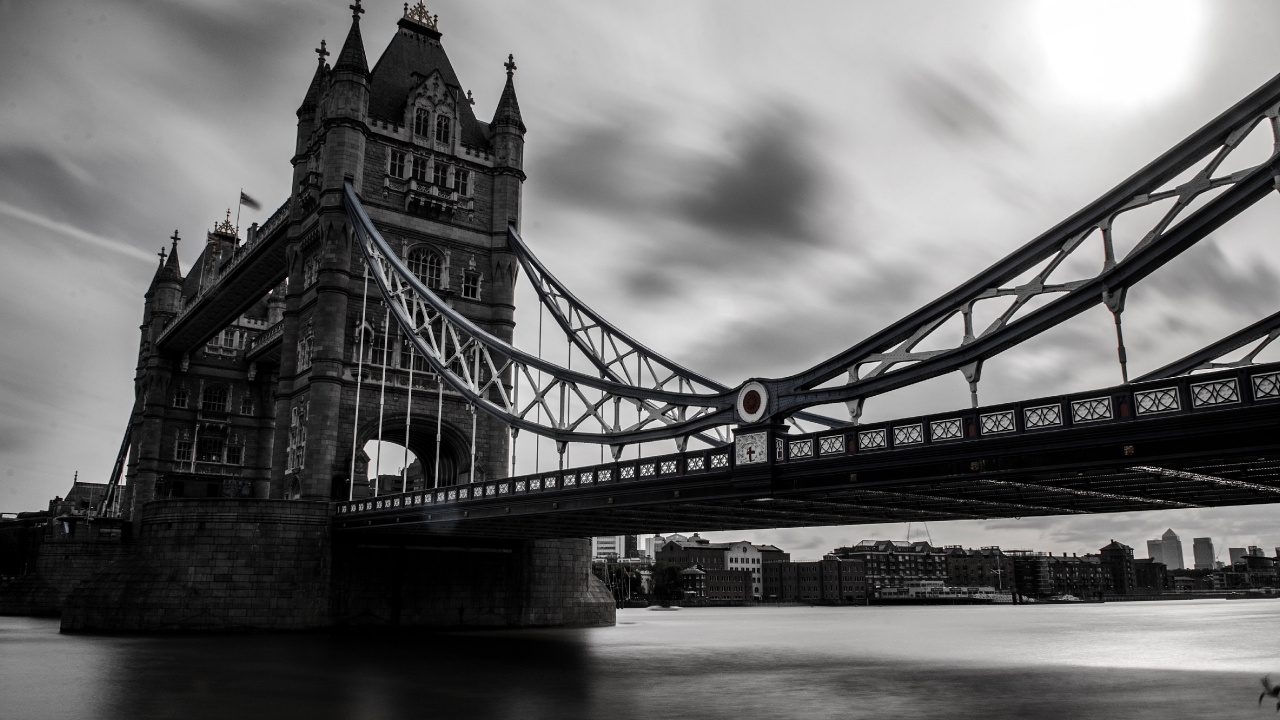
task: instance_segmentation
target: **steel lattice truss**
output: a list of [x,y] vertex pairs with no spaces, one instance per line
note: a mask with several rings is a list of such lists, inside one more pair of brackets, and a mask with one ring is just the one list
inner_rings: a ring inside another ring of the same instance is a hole
[[[1253,366],[1259,354],[1280,336],[1280,311],[1206,347],[1141,377],[1136,381],[1157,380],[1202,371]],[[1224,361],[1223,357],[1249,346],[1249,351],[1235,361]]]
[[[751,384],[764,391],[762,421],[800,418],[830,425],[829,419],[800,412],[809,407],[844,402],[856,421],[867,398],[959,370],[975,392],[984,361],[1101,303],[1114,314],[1121,367],[1126,362],[1120,322],[1127,290],[1277,188],[1280,159],[1280,75],[1090,205],[947,294],[834,357],[796,375]],[[445,382],[481,409],[511,426],[565,442],[622,444],[683,438],[744,421],[734,402],[748,387],[731,389],[673,363],[629,337],[585,305],[547,271],[511,227],[508,240],[543,303],[573,347],[588,359],[599,378],[527,354],[482,330],[444,303],[408,270],[376,230],[348,182],[344,199],[371,273],[398,324]],[[1215,366],[1214,359],[1266,337],[1241,363],[1247,363],[1280,333],[1280,313],[1146,377],[1162,377]],[[1268,132],[1272,151],[1264,161],[1229,173],[1221,169],[1254,131]],[[1117,225],[1143,222],[1140,239],[1128,251],[1118,252]],[[1081,272],[1079,258],[1092,251],[1097,270]],[[621,406],[634,409],[637,421],[623,424]],[[518,399],[518,387],[532,388],[533,398]],[[975,320],[982,315],[995,318],[983,326]]]
[[[515,429],[525,430],[563,442],[606,443],[616,445],[683,437],[732,423],[732,391],[711,389],[680,368],[631,344],[621,359],[635,357],[649,366],[649,386],[640,374],[623,374],[616,363],[597,366],[605,377],[594,377],[523,352],[475,325],[438,297],[410,271],[381,236],[364,211],[351,185],[346,183],[345,202],[370,273],[397,324],[444,382],[474,405]],[[628,424],[622,419],[622,405],[638,411],[638,419]],[[533,398],[518,398],[518,386],[532,388]]]

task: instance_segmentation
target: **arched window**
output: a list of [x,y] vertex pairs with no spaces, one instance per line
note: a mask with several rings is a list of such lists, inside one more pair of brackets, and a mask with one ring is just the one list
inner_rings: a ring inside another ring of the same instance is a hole
[[436,134],[435,138],[437,142],[446,143],[450,142],[450,136],[451,126],[449,118],[442,115],[438,115],[436,123]]
[[410,252],[407,263],[410,270],[425,284],[432,290],[441,289],[442,263],[440,256],[426,248],[417,248]]
[[200,410],[206,412],[212,412],[225,413],[228,409],[228,391],[226,387],[221,385],[212,385],[204,388],[201,394],[201,401]]
[[429,118],[429,111],[425,108],[420,107],[415,109],[415,113],[413,131],[416,136],[424,137],[428,137],[430,133]]

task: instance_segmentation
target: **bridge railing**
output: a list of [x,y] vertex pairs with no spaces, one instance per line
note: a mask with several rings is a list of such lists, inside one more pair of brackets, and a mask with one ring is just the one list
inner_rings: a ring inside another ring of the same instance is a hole
[[[1068,431],[1077,428],[1093,428],[1163,417],[1211,412],[1280,400],[1280,363],[1252,366],[978,408],[867,424],[836,432],[828,431],[776,438],[773,465],[788,465],[860,456],[906,453],[936,445],[989,442],[1014,436]],[[337,504],[338,517],[401,512],[424,507],[526,498],[546,493],[567,494],[588,492],[606,486],[662,481],[681,476],[721,477],[740,467],[733,447],[721,447],[512,477],[505,479],[370,497]]]

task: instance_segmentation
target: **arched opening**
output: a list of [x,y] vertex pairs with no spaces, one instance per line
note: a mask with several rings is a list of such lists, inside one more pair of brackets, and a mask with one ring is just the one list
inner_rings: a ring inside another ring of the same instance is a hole
[[419,416],[415,414],[408,425],[408,440],[406,444],[406,418],[383,417],[381,445],[378,439],[378,426],[376,417],[368,424],[363,423],[355,466],[355,497],[372,496],[376,489],[379,495],[405,491],[404,482],[407,473],[409,491],[451,486],[467,482],[470,470],[469,442],[466,436],[446,422],[441,428],[441,439],[438,456],[436,445],[436,418],[432,416]]

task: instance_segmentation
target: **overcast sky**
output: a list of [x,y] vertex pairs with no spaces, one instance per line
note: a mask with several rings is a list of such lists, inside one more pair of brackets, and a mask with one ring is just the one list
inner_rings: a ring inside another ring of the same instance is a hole
[[[607,317],[666,354],[726,383],[793,373],[851,344],[962,281],[1084,205],[1280,71],[1280,6],[1270,2],[1086,3],[986,2],[803,3],[436,3],[443,42],[482,119],[490,117],[505,78],[502,63],[514,52],[527,143],[524,236],[553,271]],[[287,196],[296,119],[322,37],[336,53],[349,25],[348,1],[0,2],[0,247],[5,263],[0,303],[0,511],[37,509],[69,488],[74,471],[93,482],[106,480],[130,410],[142,301],[159,250],[176,226],[187,240],[180,248],[185,270],[205,232],[245,190],[265,205],[240,223],[264,220]],[[1132,291],[1125,323],[1133,374],[1149,370],[1278,309],[1280,257],[1274,246],[1280,201],[1273,196]],[[1219,546],[1280,543],[1274,506],[1008,521],[936,523],[927,529],[934,542],[1092,552],[1112,538],[1140,548],[1170,525],[1185,539],[1210,535]],[[984,404],[1114,384],[1119,380],[1110,315],[1093,311],[986,365],[980,393]],[[968,388],[957,375],[867,403],[871,420],[965,407]],[[905,538],[909,530],[900,525],[756,532],[805,558],[865,538]],[[368,2],[362,28],[371,65],[390,40],[401,2]],[[519,338],[537,321],[524,303]]]

